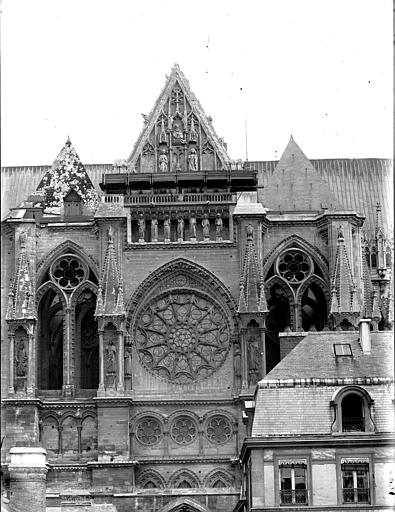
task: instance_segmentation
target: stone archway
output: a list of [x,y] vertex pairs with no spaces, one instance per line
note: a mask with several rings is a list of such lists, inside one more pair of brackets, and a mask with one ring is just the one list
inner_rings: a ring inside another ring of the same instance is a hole
[[194,500],[188,497],[183,498],[178,498],[165,506],[160,512],[210,512],[206,507]]

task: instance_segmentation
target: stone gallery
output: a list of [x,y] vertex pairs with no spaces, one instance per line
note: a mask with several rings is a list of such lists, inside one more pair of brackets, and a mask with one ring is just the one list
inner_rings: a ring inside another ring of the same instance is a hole
[[[92,165],[82,162],[69,138],[51,166],[3,168],[1,344],[2,382],[2,505],[16,511],[89,512],[201,512],[390,510],[394,489],[392,289],[391,161],[377,158],[309,160],[291,136],[279,161],[234,161],[229,158],[225,141],[218,136],[180,68],[175,64],[128,158],[112,164]],[[50,162],[58,148],[48,148]]]

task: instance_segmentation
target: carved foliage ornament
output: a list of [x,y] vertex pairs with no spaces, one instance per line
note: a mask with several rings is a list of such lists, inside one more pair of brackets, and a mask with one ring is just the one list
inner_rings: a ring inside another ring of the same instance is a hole
[[157,375],[171,382],[183,384],[207,378],[221,366],[225,359],[230,345],[229,340],[230,336],[229,327],[222,308],[209,297],[199,292],[191,292],[187,290],[178,290],[173,293],[165,292],[161,295],[152,299],[144,308],[139,315],[134,330],[134,337],[138,354],[143,365]]

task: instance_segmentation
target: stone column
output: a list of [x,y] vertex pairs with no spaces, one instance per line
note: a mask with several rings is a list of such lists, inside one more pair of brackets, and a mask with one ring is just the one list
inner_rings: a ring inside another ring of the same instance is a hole
[[265,330],[264,326],[259,328],[260,332],[260,337],[261,341],[260,345],[261,347],[261,366],[262,370],[260,375],[258,381],[262,379],[266,374],[266,349],[265,334]]
[[15,393],[14,382],[14,366],[15,368],[14,361],[15,341],[15,337],[14,333],[9,333],[8,337],[9,341],[9,351],[10,349],[9,358],[9,387],[8,391],[10,395]]
[[248,387],[248,381],[247,377],[248,373],[248,355],[246,343],[246,337],[247,329],[243,328],[241,330],[240,328],[241,342],[241,357],[242,365],[241,363],[242,371],[242,386],[241,384],[242,389],[247,389]]
[[30,395],[35,395],[36,385],[36,367],[35,344],[35,336],[34,327],[32,326],[28,336],[28,357],[29,359],[27,379],[27,393]]
[[71,382],[71,331],[72,333],[71,324],[71,309],[69,303],[65,310],[65,342],[64,349],[65,353],[63,383],[63,396],[68,397],[73,396],[74,392],[74,386]]
[[105,388],[104,383],[104,333],[103,329],[98,331],[99,339],[99,384],[98,393],[99,395],[103,393],[104,393]]
[[40,447],[15,447],[10,449],[10,462],[9,466],[10,480],[10,499],[9,508],[10,512],[20,512],[24,511],[45,512],[46,508],[46,476],[47,472],[46,457],[46,451]]
[[125,388],[124,383],[124,345],[123,332],[124,331],[121,330],[117,331],[118,339],[118,352],[117,350],[118,356],[118,377],[116,387],[118,391],[124,391]]

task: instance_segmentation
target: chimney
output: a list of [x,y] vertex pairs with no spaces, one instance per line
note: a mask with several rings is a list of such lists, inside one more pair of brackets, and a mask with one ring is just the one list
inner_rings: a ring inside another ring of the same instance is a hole
[[360,319],[359,324],[359,338],[362,350],[364,354],[370,354],[371,352],[370,326],[371,319]]

